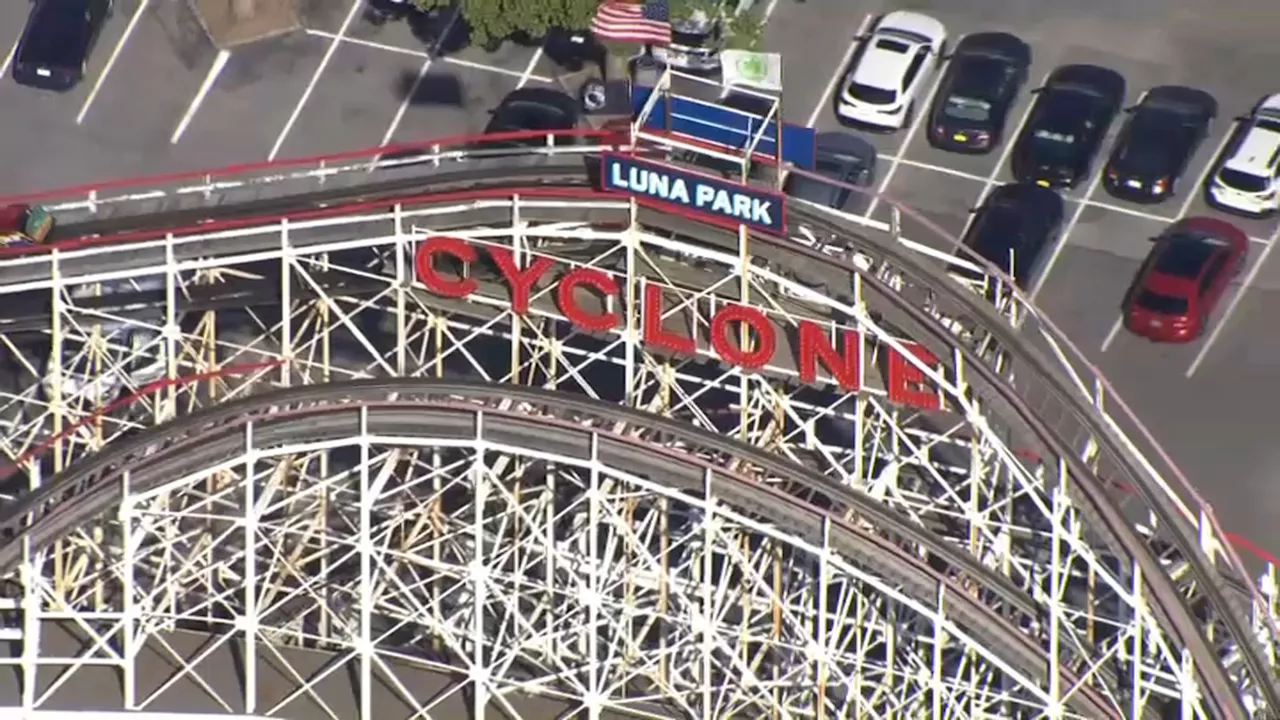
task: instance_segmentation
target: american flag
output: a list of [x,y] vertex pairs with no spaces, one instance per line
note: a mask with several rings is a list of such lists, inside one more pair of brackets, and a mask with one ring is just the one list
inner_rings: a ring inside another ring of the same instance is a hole
[[606,0],[598,8],[591,25],[592,32],[600,39],[663,45],[669,44],[671,40],[671,28],[667,0],[646,0],[643,4],[630,2],[623,0]]

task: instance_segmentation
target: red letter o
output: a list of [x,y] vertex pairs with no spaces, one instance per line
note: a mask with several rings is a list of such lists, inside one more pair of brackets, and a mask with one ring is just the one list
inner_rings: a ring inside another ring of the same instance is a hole
[[[759,369],[769,362],[774,356],[777,341],[774,327],[765,314],[756,308],[739,305],[727,305],[716,313],[712,320],[711,329],[711,337],[713,348],[719,357],[730,363],[746,369]],[[742,323],[755,332],[761,346],[751,351],[745,351],[729,340],[727,335],[736,321]]]
[[559,306],[564,314],[574,326],[593,332],[603,332],[611,330],[619,324],[619,316],[613,312],[594,313],[585,311],[580,307],[573,291],[579,286],[588,287],[607,297],[616,297],[619,292],[618,284],[610,275],[592,268],[577,268],[566,274],[559,282],[557,289],[557,298]]

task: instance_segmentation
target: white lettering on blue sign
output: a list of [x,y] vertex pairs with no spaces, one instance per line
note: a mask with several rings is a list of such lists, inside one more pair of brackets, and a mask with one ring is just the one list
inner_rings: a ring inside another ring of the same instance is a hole
[[655,199],[733,218],[745,224],[774,227],[773,200],[748,192],[733,190],[718,183],[704,182],[695,177],[633,165],[615,160],[609,163],[608,183],[611,188],[650,197]]

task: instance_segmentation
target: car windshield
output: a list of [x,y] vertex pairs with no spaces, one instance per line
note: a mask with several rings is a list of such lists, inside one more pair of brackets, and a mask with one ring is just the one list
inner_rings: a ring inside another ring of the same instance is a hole
[[867,85],[855,82],[850,82],[847,89],[848,93],[857,100],[876,105],[889,105],[897,100],[897,91]]
[[900,54],[905,54],[909,52],[912,47],[907,43],[889,38],[879,38],[875,44],[875,49],[882,50]]
[[1269,178],[1229,168],[1223,168],[1219,173],[1218,178],[1224,185],[1241,191],[1253,193],[1263,192],[1268,188]]
[[954,95],[947,98],[944,105],[944,114],[954,119],[973,121],[986,121],[991,115],[991,103],[982,100],[961,96]]
[[1153,270],[1159,273],[1185,279],[1198,279],[1202,269],[1223,243],[1214,237],[1184,232],[1180,232],[1169,237],[1167,249],[1157,257]]
[[1267,131],[1280,133],[1280,119],[1268,117],[1259,117],[1254,124],[1256,128]]
[[1139,306],[1149,311],[1164,315],[1183,315],[1187,313],[1189,308],[1186,299],[1154,292],[1149,290],[1144,290],[1139,295],[1136,301]]

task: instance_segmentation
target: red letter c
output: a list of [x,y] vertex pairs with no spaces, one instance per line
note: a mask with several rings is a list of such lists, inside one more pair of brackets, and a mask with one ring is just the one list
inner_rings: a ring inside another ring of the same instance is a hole
[[461,239],[443,236],[435,236],[425,239],[419,246],[415,255],[414,262],[417,279],[429,290],[438,295],[453,298],[463,298],[475,291],[477,284],[475,280],[468,277],[453,279],[442,276],[433,266],[436,255],[447,255],[465,263],[474,263],[477,258],[475,250]]

